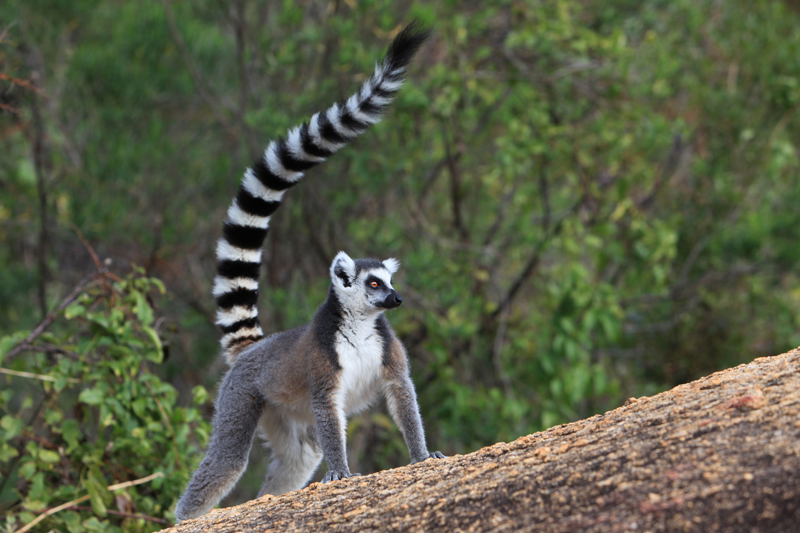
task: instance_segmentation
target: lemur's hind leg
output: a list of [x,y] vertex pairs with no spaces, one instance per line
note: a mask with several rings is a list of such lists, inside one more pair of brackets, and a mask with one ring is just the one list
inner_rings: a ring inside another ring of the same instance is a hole
[[267,494],[278,495],[301,489],[309,482],[320,464],[323,457],[323,452],[317,441],[315,430],[315,426],[270,416],[272,413],[265,413],[261,420],[260,429],[265,438],[269,440],[269,446],[272,451],[272,460],[264,483],[260,491],[259,496]]
[[175,516],[178,521],[199,517],[209,511],[224,497],[230,492],[246,468],[255,430],[264,405],[264,400],[258,392],[246,386],[246,382],[233,368],[229,373],[220,388],[216,408],[211,439],[205,456],[176,507]]

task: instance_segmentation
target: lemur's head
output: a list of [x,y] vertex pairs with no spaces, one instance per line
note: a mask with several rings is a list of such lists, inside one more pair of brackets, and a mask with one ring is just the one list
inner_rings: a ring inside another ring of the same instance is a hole
[[334,259],[330,268],[330,273],[332,285],[341,304],[352,312],[362,314],[376,313],[399,307],[403,300],[391,285],[392,275],[399,269],[399,263],[396,259],[392,258],[381,261],[374,259],[361,259],[353,260],[344,252],[339,252]]

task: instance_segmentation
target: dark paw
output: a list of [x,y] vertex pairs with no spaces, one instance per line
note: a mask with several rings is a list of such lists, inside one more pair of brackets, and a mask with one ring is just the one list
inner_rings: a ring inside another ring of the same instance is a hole
[[356,476],[362,475],[358,473],[352,474],[348,472],[336,471],[331,470],[327,473],[321,482],[326,483],[333,481],[344,479]]
[[412,460],[411,464],[415,464],[432,458],[436,459],[440,459],[447,458],[441,452],[437,451],[433,452],[430,452],[428,455],[423,457],[419,459]]

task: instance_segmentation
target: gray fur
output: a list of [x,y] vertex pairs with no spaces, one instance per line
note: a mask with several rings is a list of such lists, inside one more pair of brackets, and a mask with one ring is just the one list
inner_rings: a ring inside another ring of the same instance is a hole
[[[200,516],[208,511],[232,489],[244,470],[256,428],[272,450],[273,460],[260,494],[279,494],[300,489],[308,483],[324,455],[329,469],[323,483],[352,476],[348,466],[345,441],[347,417],[367,407],[381,392],[385,395],[390,412],[406,441],[412,463],[444,456],[439,452],[428,452],[415,392],[409,374],[407,353],[382,314],[386,308],[381,304],[395,291],[391,286],[391,272],[379,261],[353,261],[341,252],[331,266],[331,289],[328,297],[309,324],[265,338],[241,353],[223,380],[218,396],[212,436],[206,455],[177,506],[176,517],[179,521]],[[343,262],[354,267],[345,269],[348,278],[344,281],[335,267]],[[367,282],[371,279],[381,280],[378,288],[372,288]]]

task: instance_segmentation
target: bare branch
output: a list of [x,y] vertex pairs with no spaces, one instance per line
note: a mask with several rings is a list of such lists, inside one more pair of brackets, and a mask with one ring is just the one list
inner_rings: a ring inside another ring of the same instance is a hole
[[0,109],[3,109],[17,115],[21,114],[19,110],[9,105],[0,102]]
[[142,484],[164,476],[163,472],[156,472],[152,474],[143,478],[111,485],[106,488],[110,491],[114,491]]
[[513,390],[510,377],[503,367],[501,357],[503,345],[505,342],[505,336],[508,324],[508,308],[500,314],[499,323],[493,344],[492,357],[494,367],[497,375],[500,380],[507,398],[511,398],[513,394]]
[[21,430],[20,434],[27,438],[35,441],[41,444],[46,447],[54,450],[58,450],[58,446],[57,446],[48,440],[42,437],[36,435],[25,430]]
[[[171,523],[167,520],[140,514],[129,513],[107,509],[106,514],[128,518],[141,519],[165,525],[171,525]],[[94,511],[92,507],[78,506],[68,508],[80,511]]]
[[[33,379],[37,379],[43,381],[57,382],[57,378],[47,375],[40,374],[21,371],[17,371],[5,368],[0,367],[0,373],[4,374]],[[73,378],[67,378],[67,381],[71,383],[82,383],[78,380]]]
[[450,144],[447,134],[446,128],[443,128],[442,136],[445,149],[445,158],[450,176],[450,182],[451,204],[453,219],[453,224],[462,241],[469,242],[469,236],[463,224],[461,213],[461,194],[460,190],[461,180],[461,176],[457,164],[461,156],[461,150],[454,155],[451,153]]
[[517,278],[511,285],[504,296],[501,300],[497,308],[491,315],[492,318],[496,318],[510,306],[513,300],[522,286],[536,268],[540,261],[547,244],[556,236],[560,233],[564,222],[569,214],[574,214],[583,202],[583,198],[581,198],[567,211],[567,215],[559,219],[555,225],[542,237],[535,247],[525,266],[520,273]]
[[75,506],[75,505],[91,498],[89,494],[86,495],[62,505],[48,510],[40,515],[23,527],[16,531],[16,533],[23,533],[29,530],[34,526],[49,516],[57,513],[65,509]]
[[540,191],[544,208],[544,214],[542,222],[542,226],[545,231],[549,231],[551,222],[551,210],[549,190],[546,172],[546,165],[547,161],[545,157],[542,157],[540,162],[539,183]]
[[88,242],[83,235],[79,228],[73,223],[70,223],[72,227],[79,239],[87,250],[91,256],[93,260],[98,271],[102,268],[102,264],[94,249]]
[[[484,111],[470,134],[470,138],[467,144],[472,144],[480,133],[484,131],[488,124],[491,117],[508,98],[512,90],[509,86],[500,98]],[[422,199],[426,197],[430,188],[440,174],[442,169],[447,165],[449,157],[446,153],[445,157],[441,158],[428,172],[424,180],[424,186],[418,198],[418,204],[422,204]]]
[[66,355],[67,356],[74,360],[79,360],[80,356],[73,352],[61,348],[55,345],[47,343],[43,343],[38,345],[26,344],[23,347],[23,351],[33,351],[42,353]]
[[483,241],[483,245],[487,246],[493,241],[503,222],[505,220],[507,209],[511,201],[516,195],[522,177],[525,173],[520,173],[514,180],[510,189],[506,192],[501,200],[497,210],[497,214]]
[[14,84],[18,85],[35,93],[43,97],[48,98],[47,94],[36,86],[33,82],[13,77],[4,73],[0,73],[0,80],[5,80],[9,81]]
[[656,175],[651,188],[644,196],[636,200],[636,204],[643,209],[647,209],[653,202],[657,194],[662,188],[665,181],[676,173],[680,168],[682,159],[687,147],[684,143],[680,134],[675,134],[672,145],[665,161],[656,171]]
[[[64,298],[55,311],[46,316],[34,329],[26,338],[15,345],[6,355],[5,360],[9,360],[15,357],[26,349],[26,345],[28,345],[46,330],[59,314],[82,294],[94,280],[96,272],[83,278],[68,296]],[[101,269],[100,274],[105,272]]]
[[[36,251],[39,277],[38,281],[37,294],[41,317],[45,317],[47,312],[46,287],[50,277],[47,261],[47,256],[49,240],[48,201],[48,180],[47,176],[52,167],[48,153],[45,129],[37,99],[34,95],[31,99],[31,124],[28,130],[33,158],[36,181],[36,188],[39,205],[39,225],[38,240]],[[36,77],[38,70],[38,64],[32,53],[26,54],[29,67]]]
[[[77,499],[59,506],[51,509],[41,514],[25,526],[19,529],[16,533],[23,533],[29,530],[34,526],[49,516],[66,509],[76,506],[77,504],[90,499],[91,495],[86,495]],[[162,472],[157,472],[149,476],[136,480],[113,485],[107,487],[107,490],[114,491],[124,488],[141,484],[147,482],[164,475]]]

